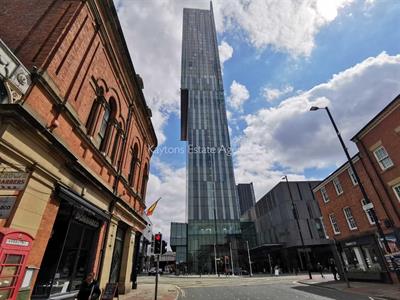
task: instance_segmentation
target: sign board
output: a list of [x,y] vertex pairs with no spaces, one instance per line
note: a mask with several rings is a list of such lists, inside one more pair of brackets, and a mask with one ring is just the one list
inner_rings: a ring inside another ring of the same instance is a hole
[[0,175],[0,189],[7,190],[23,190],[26,184],[28,177],[28,173],[24,172],[1,172]]
[[111,300],[115,298],[113,297],[118,297],[118,283],[107,283],[105,288],[101,297],[101,300]]
[[4,219],[8,218],[11,211],[14,205],[16,200],[16,196],[0,196],[0,219]]

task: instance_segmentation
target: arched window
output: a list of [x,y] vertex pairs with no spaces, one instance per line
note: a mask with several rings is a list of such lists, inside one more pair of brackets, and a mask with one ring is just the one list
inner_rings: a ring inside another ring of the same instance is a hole
[[116,113],[116,105],[115,101],[112,97],[109,102],[110,103],[104,103],[104,112],[99,132],[100,142],[100,151],[105,151],[107,147],[110,137],[110,135],[113,123],[115,119]]
[[144,169],[142,180],[141,190],[141,194],[143,201],[145,198],[145,194],[147,186],[148,178],[148,166],[146,162]]
[[133,149],[132,150],[132,157],[130,166],[130,170],[128,178],[129,185],[133,187],[134,186],[135,178],[135,173],[138,160],[138,146],[139,145],[135,144]]
[[3,82],[1,80],[0,82],[0,104],[4,104],[9,103],[9,99],[7,90]]
[[119,124],[115,123],[116,131],[115,135],[112,149],[110,158],[113,163],[118,162],[119,153],[119,149],[120,141],[123,135],[122,126],[122,125],[120,122]]
[[101,105],[101,100],[98,98],[97,97],[94,101],[86,123],[87,134],[92,136],[96,127],[99,111],[99,109]]

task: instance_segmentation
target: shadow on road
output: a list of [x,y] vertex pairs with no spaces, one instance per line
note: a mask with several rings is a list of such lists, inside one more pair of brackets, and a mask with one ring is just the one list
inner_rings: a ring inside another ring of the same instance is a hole
[[320,296],[326,297],[337,300],[346,300],[350,299],[355,300],[362,300],[371,299],[367,296],[359,295],[357,294],[344,292],[336,290],[323,287],[313,286],[295,286],[297,287],[292,287],[292,289]]

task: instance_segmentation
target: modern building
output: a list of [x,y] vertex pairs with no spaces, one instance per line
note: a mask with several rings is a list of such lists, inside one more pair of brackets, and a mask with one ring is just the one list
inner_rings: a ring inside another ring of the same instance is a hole
[[3,298],[17,299],[60,299],[73,298],[85,276],[94,271],[102,289],[109,282],[116,283],[121,294],[131,290],[134,259],[139,236],[147,225],[142,215],[146,205],[145,198],[152,149],[158,144],[151,121],[151,114],[142,92],[143,82],[135,72],[112,1],[89,0],[85,1],[44,0],[35,1],[2,1],[0,24],[0,237],[1,265],[13,263],[12,268],[0,268],[0,277],[15,276],[8,287],[3,283],[0,293]]
[[253,183],[243,184],[237,184],[237,190],[239,202],[240,209],[240,213],[241,215],[247,211],[249,209],[255,205],[255,196],[254,192]]
[[[188,268],[190,272],[215,272],[215,252],[218,257],[227,256],[231,257],[230,252],[236,236],[240,234],[239,207],[233,169],[222,79],[212,5],[209,10],[191,9],[183,9],[183,32],[181,82],[181,139],[187,142],[187,180],[188,262]],[[236,250],[232,249],[232,255],[237,259]]]
[[[330,241],[326,238],[326,234],[321,219],[321,214],[318,203],[314,197],[313,189],[320,181],[292,181],[288,183],[284,182],[279,183],[267,193],[250,209],[241,217],[242,221],[246,220],[254,222],[257,240],[257,244],[251,247],[251,252],[252,258],[255,262],[253,268],[254,272],[270,272],[273,267],[277,265],[285,272],[294,272],[307,269],[307,254],[314,269],[319,261],[324,266],[328,266],[328,259],[333,256],[331,250]],[[298,217],[301,234],[303,238],[305,247],[302,247],[300,234],[295,217],[296,212]],[[295,212],[293,210],[292,199],[295,207]]]
[[[363,197],[357,180],[347,161],[313,189],[320,206],[329,238],[337,240],[341,250],[341,255],[350,279],[357,279],[386,281],[397,280],[395,273],[400,271],[400,207],[400,96],[398,96],[352,138],[360,151],[352,159],[356,171],[366,191],[368,199]],[[385,237],[379,234],[374,214],[375,213]]]

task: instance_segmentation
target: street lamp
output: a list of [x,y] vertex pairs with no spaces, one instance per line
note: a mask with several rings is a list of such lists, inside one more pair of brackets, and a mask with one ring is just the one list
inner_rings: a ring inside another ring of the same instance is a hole
[[298,217],[297,210],[294,203],[293,197],[291,192],[287,175],[286,175],[282,177],[282,179],[285,178],[291,201],[293,214],[296,221],[297,226],[301,241],[302,247],[303,250],[306,256],[306,261],[309,278],[312,279],[311,269],[310,262],[310,258],[308,253],[306,250],[304,241],[300,226]]
[[[352,160],[349,154],[346,146],[337,127],[328,107],[320,107],[312,106],[309,111],[316,111],[320,109],[325,109],[333,126],[338,137],[347,159],[351,169],[353,172],[355,176],[359,186],[362,194],[366,202],[369,203],[371,202],[366,192],[357,172],[355,168]],[[385,248],[388,253],[391,253],[391,251],[386,238],[383,232],[383,231],[376,214],[374,208],[371,208],[371,212],[379,234],[382,237]]]

